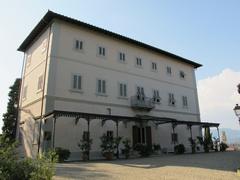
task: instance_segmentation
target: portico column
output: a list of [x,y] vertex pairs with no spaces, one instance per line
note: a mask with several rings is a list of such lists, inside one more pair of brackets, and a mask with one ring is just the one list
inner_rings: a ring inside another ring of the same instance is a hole
[[56,128],[55,130],[56,124],[56,116],[53,117],[52,131],[52,149],[56,148],[55,147],[55,134]]
[[[173,133],[172,138],[174,146],[174,148],[176,143],[175,140],[175,136],[174,138],[175,134],[175,128],[176,126],[173,122],[172,124],[172,131]],[[174,149],[174,151],[175,151],[175,150]]]
[[[88,147],[90,147],[90,119],[89,118],[85,119],[87,120],[87,133],[88,131],[87,135],[88,133],[87,139],[88,143]],[[88,157],[88,161],[90,158],[90,153],[89,149],[87,153]]]
[[[119,137],[118,130],[119,122],[120,121],[116,120],[116,132],[117,142]],[[119,159],[119,143],[117,143],[117,159]]]

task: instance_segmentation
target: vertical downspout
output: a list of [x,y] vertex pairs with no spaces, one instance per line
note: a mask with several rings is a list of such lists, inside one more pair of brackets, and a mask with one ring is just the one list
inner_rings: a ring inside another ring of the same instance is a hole
[[48,41],[47,48],[46,59],[44,73],[43,87],[42,96],[41,106],[40,119],[39,135],[38,144],[38,155],[40,151],[41,138],[42,122],[43,117],[43,113],[44,97],[45,92],[46,78],[47,70],[48,56],[49,50],[50,38],[52,25],[52,23],[49,27]]

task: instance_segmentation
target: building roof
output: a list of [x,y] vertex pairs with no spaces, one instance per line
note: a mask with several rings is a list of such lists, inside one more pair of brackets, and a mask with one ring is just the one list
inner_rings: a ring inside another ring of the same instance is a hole
[[25,52],[26,50],[31,44],[46,27],[55,19],[61,20],[87,29],[98,32],[119,40],[125,41],[127,42],[143,48],[171,57],[176,60],[180,62],[186,63],[191,65],[195,68],[201,67],[202,65],[193,61],[187,59],[171,53],[152,46],[141,42],[113,32],[97,27],[69,17],[50,11],[48,11],[27,37],[22,43],[19,47],[18,50],[19,51]]

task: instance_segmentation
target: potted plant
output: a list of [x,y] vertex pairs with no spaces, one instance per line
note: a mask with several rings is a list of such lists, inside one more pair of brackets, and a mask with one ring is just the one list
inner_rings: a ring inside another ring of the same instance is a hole
[[89,153],[91,149],[92,139],[82,138],[80,141],[80,143],[78,143],[79,148],[80,146],[82,159],[84,161],[89,160]]
[[112,160],[113,158],[114,151],[115,149],[115,145],[114,138],[112,136],[108,136],[105,134],[104,134],[100,137],[101,141],[101,145],[100,146],[102,150],[102,155],[108,160]]
[[152,147],[151,146],[147,146],[146,144],[137,143],[134,147],[134,151],[135,149],[139,154],[141,157],[146,157],[151,155],[152,151]]
[[124,146],[124,149],[122,149],[122,153],[124,154],[126,159],[128,159],[130,155],[131,146],[130,145],[130,140],[127,138],[125,138],[122,142]]
[[177,154],[183,154],[185,151],[185,146],[182,144],[178,144],[180,145],[176,145],[174,148],[174,152]]
[[191,137],[188,139],[191,145],[191,148],[193,155],[196,151],[196,146],[197,142],[196,144],[196,139],[192,139]]
[[56,154],[58,158],[58,162],[62,163],[63,162],[68,159],[71,153],[70,152],[68,149],[66,149],[59,147],[57,147],[54,149]]
[[158,153],[161,149],[161,148],[160,144],[153,144],[153,150],[157,155]]

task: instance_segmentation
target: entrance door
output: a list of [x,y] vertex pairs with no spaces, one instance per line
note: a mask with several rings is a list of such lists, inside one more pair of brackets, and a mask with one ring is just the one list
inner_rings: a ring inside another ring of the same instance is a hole
[[146,143],[148,147],[152,147],[152,137],[151,128],[152,127],[148,126],[146,128]]
[[149,126],[145,127],[141,127],[133,126],[132,132],[133,142],[132,140],[133,144],[133,148],[137,143],[146,144],[150,147],[152,147],[152,140],[151,127]]

